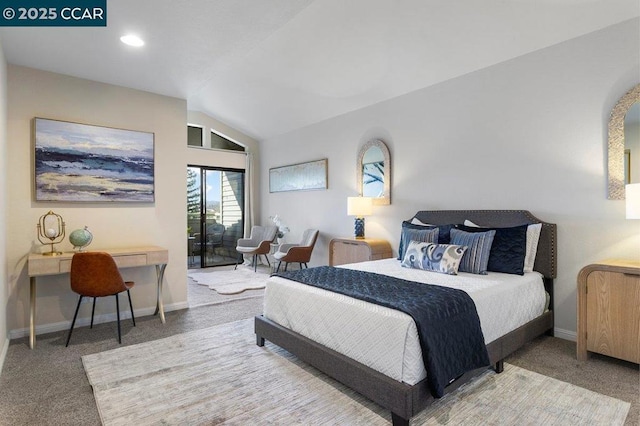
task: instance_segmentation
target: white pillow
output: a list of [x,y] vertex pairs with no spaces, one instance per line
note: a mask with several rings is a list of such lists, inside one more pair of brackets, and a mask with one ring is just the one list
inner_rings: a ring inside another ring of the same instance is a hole
[[416,218],[414,218],[411,220],[411,224],[415,225],[426,226],[434,226],[432,225],[423,223],[423,222]]
[[[542,224],[532,224],[528,225],[526,239],[526,251],[524,263],[523,272],[532,272],[534,265],[536,256],[540,233],[542,228]],[[464,223],[465,226],[474,227],[481,227],[469,220],[465,220]]]
[[532,224],[528,226],[527,231],[526,242],[527,240],[526,248],[526,252],[524,264],[523,272],[532,272],[534,266],[540,234],[542,228],[542,224]]

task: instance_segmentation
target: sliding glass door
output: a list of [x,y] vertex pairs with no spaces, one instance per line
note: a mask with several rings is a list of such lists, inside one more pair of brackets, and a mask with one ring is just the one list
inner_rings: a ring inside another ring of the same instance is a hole
[[188,230],[188,241],[189,267],[207,267],[234,264],[237,258],[237,253],[235,249],[238,239],[243,237],[244,223],[244,170],[214,168],[199,166],[189,166],[187,172]]

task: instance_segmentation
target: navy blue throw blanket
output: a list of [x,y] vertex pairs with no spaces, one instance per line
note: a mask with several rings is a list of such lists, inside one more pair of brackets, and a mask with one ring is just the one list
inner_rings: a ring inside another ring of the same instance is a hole
[[444,388],[452,381],[468,371],[486,366],[490,364],[475,304],[468,294],[461,290],[409,281],[374,273],[326,266],[279,273],[274,275],[331,291],[404,312],[411,316],[417,325],[429,387],[434,397],[441,397],[444,393]]

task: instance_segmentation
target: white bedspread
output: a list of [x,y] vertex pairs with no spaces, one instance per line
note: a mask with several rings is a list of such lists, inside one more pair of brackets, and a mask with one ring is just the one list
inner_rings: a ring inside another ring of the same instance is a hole
[[[266,284],[264,314],[266,318],[339,352],[394,379],[412,385],[426,377],[416,326],[412,318],[405,313],[278,277],[271,277]],[[394,258],[340,266],[347,268],[377,273],[412,281],[440,285],[460,289],[468,293],[475,303],[486,344],[541,315],[545,309],[546,297],[541,273],[533,272],[521,276],[490,272],[487,276],[462,273],[454,276],[401,267],[399,261]]]

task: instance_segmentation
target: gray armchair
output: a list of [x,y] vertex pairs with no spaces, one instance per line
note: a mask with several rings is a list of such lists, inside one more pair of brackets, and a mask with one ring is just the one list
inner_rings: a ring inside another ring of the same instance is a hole
[[285,272],[287,269],[288,263],[295,262],[299,263],[301,270],[303,263],[306,268],[309,261],[319,233],[318,229],[308,229],[304,231],[301,242],[298,244],[283,244],[279,246],[278,251],[274,254],[274,258],[279,261],[276,271],[277,273],[279,271],[281,263],[285,261]]
[[248,254],[253,255],[254,272],[257,271],[257,261],[259,255],[264,255],[270,267],[270,263],[267,255],[270,251],[270,244],[275,239],[278,229],[276,226],[253,226],[249,238],[238,239],[236,249],[239,254],[235,267],[236,270],[241,255]]

